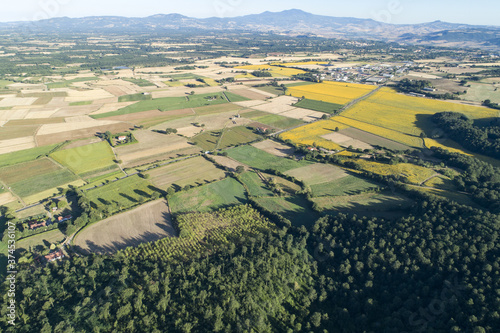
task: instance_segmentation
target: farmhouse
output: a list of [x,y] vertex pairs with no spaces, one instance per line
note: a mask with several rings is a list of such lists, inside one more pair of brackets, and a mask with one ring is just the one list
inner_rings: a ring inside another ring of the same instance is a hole
[[119,141],[124,141],[128,138],[125,136],[120,136],[116,139]]
[[36,221],[29,221],[28,224],[30,230],[33,230],[41,227],[45,227],[47,222],[45,221],[40,221],[42,222]]
[[73,216],[69,215],[64,217],[63,216],[59,216],[57,219],[57,222],[60,223],[64,222],[68,220],[70,220],[73,218],[71,217]]
[[45,260],[48,262],[50,262],[61,259],[65,257],[63,251],[60,249],[57,250],[57,251],[50,253],[49,254],[44,256]]

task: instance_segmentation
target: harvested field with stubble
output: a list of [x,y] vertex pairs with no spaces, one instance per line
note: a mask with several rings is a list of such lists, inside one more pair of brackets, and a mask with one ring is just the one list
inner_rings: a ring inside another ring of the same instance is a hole
[[130,124],[124,123],[118,123],[114,123],[109,125],[103,125],[95,127],[92,127],[69,131],[59,132],[60,133],[42,135],[38,134],[36,137],[36,140],[39,146],[48,145],[63,142],[67,140],[74,140],[92,137],[99,133],[103,133],[107,131],[114,133],[118,133],[126,131],[130,128]]
[[208,183],[225,177],[226,175],[225,171],[217,168],[214,164],[201,157],[196,157],[169,164],[168,165],[148,172],[153,183],[158,187],[165,190],[174,185],[182,188],[187,185],[199,185]]
[[163,200],[148,203],[135,209],[112,217],[92,225],[84,229],[75,237],[74,242],[75,246],[80,250],[86,253],[92,253],[111,254],[130,246],[136,246],[143,243],[156,241],[165,237],[177,237],[177,232],[173,226],[167,201]]
[[4,205],[17,200],[10,192],[5,192],[7,193],[1,193],[0,196],[0,205]]
[[351,147],[351,146],[356,149],[360,149],[364,150],[366,149],[370,149],[374,148],[370,145],[364,142],[340,133],[335,132],[322,136],[322,138],[329,140],[338,144],[344,147]]
[[353,139],[359,140],[363,142],[368,142],[374,146],[380,146],[395,150],[405,150],[410,149],[410,147],[389,139],[363,131],[353,127],[340,130],[339,133],[347,136]]
[[147,130],[140,130],[132,132],[138,141],[138,143],[115,148],[115,151],[119,157],[126,165],[132,163],[137,160],[141,160],[150,157],[158,156],[167,153],[191,147],[186,138],[175,135],[167,135],[154,132]]
[[36,147],[36,145],[33,136],[28,136],[30,137],[25,137],[7,140],[4,140],[0,141],[0,154],[4,154],[28,149]]
[[294,154],[294,150],[293,148],[275,141],[271,140],[267,140],[259,142],[258,142],[251,145],[266,152],[279,157],[285,157],[290,156]]

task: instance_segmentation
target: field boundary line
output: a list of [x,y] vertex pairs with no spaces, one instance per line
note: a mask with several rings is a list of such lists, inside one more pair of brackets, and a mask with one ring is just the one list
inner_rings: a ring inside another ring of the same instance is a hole
[[[372,133],[354,126],[346,124],[340,120],[336,119],[334,120],[339,123],[350,127],[358,130],[362,132],[376,136],[386,140],[406,146],[408,146],[409,148],[413,148],[405,143],[404,143],[391,139],[387,138],[377,134]],[[350,118],[346,117],[346,118],[354,120],[370,125],[379,127],[384,129],[391,130],[392,130],[387,128],[376,125],[370,124],[365,122]],[[400,132],[396,130],[393,130],[404,135],[410,136],[412,136],[405,133]]]
[[13,191],[2,181],[0,181],[0,184],[9,192],[16,198],[21,202],[25,209],[26,205],[27,206],[25,202],[24,202],[20,196],[19,196]]

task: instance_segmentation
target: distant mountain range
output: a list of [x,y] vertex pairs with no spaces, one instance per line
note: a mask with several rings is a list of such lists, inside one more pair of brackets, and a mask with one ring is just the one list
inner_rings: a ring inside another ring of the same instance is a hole
[[0,31],[21,31],[26,30],[32,32],[87,32],[100,33],[111,32],[115,33],[122,32],[126,33],[171,30],[222,30],[226,31],[237,30],[284,33],[291,35],[302,35],[335,38],[360,38],[402,42],[414,44],[466,47],[477,47],[494,51],[500,51],[500,26],[479,26],[449,23],[437,21],[431,23],[399,25],[383,23],[370,19],[331,17],[312,14],[296,9],[279,12],[266,12],[259,14],[228,18],[210,18],[202,19],[187,17],[179,14],[155,15],[143,18],[131,18],[111,16],[104,16],[77,18],[56,18],[32,22],[18,22],[0,23]]

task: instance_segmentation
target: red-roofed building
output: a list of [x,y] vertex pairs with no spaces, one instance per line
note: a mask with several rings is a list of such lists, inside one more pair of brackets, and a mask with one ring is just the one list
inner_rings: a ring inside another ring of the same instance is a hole
[[40,221],[42,222],[36,221],[29,221],[28,223],[29,229],[33,230],[41,227],[46,227],[46,221]]
[[63,251],[60,249],[59,249],[56,251],[48,254],[43,257],[48,261],[46,262],[50,262],[61,259],[65,257]]

